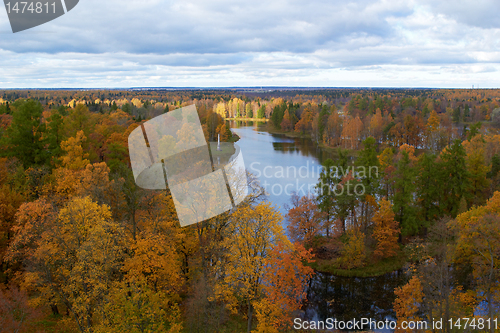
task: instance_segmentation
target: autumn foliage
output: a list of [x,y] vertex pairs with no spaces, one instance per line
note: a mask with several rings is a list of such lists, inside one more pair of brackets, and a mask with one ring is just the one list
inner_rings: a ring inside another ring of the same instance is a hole
[[373,232],[373,236],[377,241],[377,245],[374,254],[380,258],[384,258],[393,256],[397,254],[399,247],[398,242],[397,242],[400,231],[398,227],[398,222],[394,220],[394,214],[391,203],[384,198],[379,203],[380,207],[373,217],[374,228]]

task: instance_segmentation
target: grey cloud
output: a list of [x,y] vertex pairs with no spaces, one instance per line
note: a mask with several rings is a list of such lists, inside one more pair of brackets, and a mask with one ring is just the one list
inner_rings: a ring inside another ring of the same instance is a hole
[[468,25],[487,29],[494,28],[500,28],[500,23],[499,19],[500,15],[500,5],[497,0],[477,0],[473,1],[465,0],[443,1],[439,1],[423,0],[422,2],[430,7],[433,12],[441,14],[454,19],[459,23],[467,24]]

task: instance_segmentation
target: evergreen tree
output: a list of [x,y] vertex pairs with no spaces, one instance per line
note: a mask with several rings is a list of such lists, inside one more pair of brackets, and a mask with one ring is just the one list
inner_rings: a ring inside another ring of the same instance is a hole
[[257,118],[261,119],[265,118],[265,105],[261,105],[259,109],[258,110],[257,114]]
[[281,123],[283,119],[285,111],[287,108],[287,107],[286,103],[283,103],[283,104],[275,106],[272,114],[271,119],[275,128],[281,128]]
[[456,107],[453,111],[452,118],[453,122],[458,123],[460,122],[460,116],[461,112],[460,111],[460,107]]
[[429,221],[437,219],[441,216],[441,211],[439,203],[440,201],[440,192],[444,184],[441,183],[437,173],[438,168],[435,155],[425,153],[421,155],[417,164],[417,174],[416,185],[417,195],[418,217],[421,225],[427,225]]
[[3,139],[5,150],[3,155],[15,157],[20,160],[25,168],[35,165],[43,165],[48,161],[49,155],[45,147],[45,143],[42,139],[46,130],[45,124],[41,120],[43,108],[40,103],[33,100],[20,100],[14,103],[15,111],[13,114],[12,122]]
[[380,187],[379,174],[379,168],[380,166],[377,154],[377,146],[376,141],[373,137],[369,137],[363,141],[364,148],[360,152],[356,164],[358,171],[357,175],[363,185],[364,192],[361,196],[361,215],[365,228],[368,224],[369,210],[370,207],[367,201],[369,196],[374,198],[378,192]]
[[252,107],[250,103],[246,104],[246,117],[248,118],[252,118],[254,117]]
[[466,152],[459,139],[456,139],[451,146],[446,147],[440,156],[442,161],[439,170],[441,169],[440,182],[447,185],[443,189],[442,196],[444,213],[453,217],[456,217],[462,196],[466,196],[467,200],[467,193],[471,186],[466,164]]
[[323,105],[320,113],[318,119],[318,125],[319,137],[322,141],[323,138],[323,135],[328,119],[329,114],[327,105]]
[[316,187],[318,194],[316,198],[318,207],[321,212],[325,214],[325,220],[324,225],[326,229],[326,234],[328,238],[330,229],[333,222],[335,212],[334,210],[335,196],[333,191],[335,186],[339,180],[338,175],[335,171],[334,164],[333,160],[327,159],[323,164],[323,168],[320,174]]
[[52,113],[49,119],[49,122],[47,126],[47,134],[46,138],[48,145],[48,149],[53,159],[57,158],[61,155],[62,151],[60,145],[63,140],[63,134],[62,136],[63,126],[63,118],[61,114],[57,111]]
[[416,175],[414,167],[411,165],[411,161],[409,155],[406,151],[402,151],[402,156],[397,165],[395,185],[394,186],[395,191],[393,199],[394,204],[393,207],[395,213],[396,219],[400,224],[402,233],[406,235],[416,234],[419,230],[419,225],[416,216],[416,209],[414,203],[415,183]]

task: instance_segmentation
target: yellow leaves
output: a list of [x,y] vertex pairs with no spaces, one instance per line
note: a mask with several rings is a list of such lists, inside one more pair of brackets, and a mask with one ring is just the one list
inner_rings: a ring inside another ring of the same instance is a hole
[[427,124],[427,127],[428,131],[432,132],[438,130],[440,125],[440,120],[435,110],[432,110],[429,117]]
[[238,300],[236,296],[248,305],[259,298],[262,290],[261,281],[265,273],[265,268],[273,243],[282,242],[286,248],[292,245],[287,239],[280,224],[282,220],[280,213],[267,202],[262,202],[255,206],[242,205],[232,214],[229,224],[226,228],[223,242],[221,246],[225,251],[224,259],[216,263],[216,274],[222,277],[215,288],[216,299],[225,300],[229,309],[233,311],[237,311]]
[[409,158],[412,162],[416,163],[418,159],[415,155],[415,147],[411,145],[405,144],[404,144],[399,147],[399,152],[398,156],[401,156],[403,151],[408,153],[409,157]]
[[82,145],[87,139],[84,134],[85,133],[81,130],[77,132],[76,137],[71,137],[67,140],[61,143],[61,149],[67,154],[62,157],[62,165],[66,168],[72,170],[79,170],[85,168],[86,165],[90,163],[88,159],[87,160],[88,154],[84,152]]
[[384,171],[390,166],[393,164],[393,154],[394,156],[392,149],[388,147],[389,148],[385,148],[382,153],[378,156],[379,163],[381,167],[382,170]]
[[[119,269],[122,261],[124,246],[124,237],[121,227],[112,220],[109,207],[105,205],[99,205],[88,197],[83,198],[77,197],[67,203],[59,212],[57,219],[44,218],[51,215],[50,206],[41,201],[38,208],[34,207],[30,210],[26,209],[26,213],[32,211],[42,225],[40,229],[36,234],[36,239],[23,238],[21,232],[16,235],[16,240],[20,245],[25,244],[33,249],[24,253],[25,261],[33,267],[33,271],[24,275],[24,285],[30,289],[34,289],[46,302],[63,301],[70,311],[74,314],[78,324],[83,326],[92,325],[93,312],[102,301],[108,290],[111,279]],[[31,228],[30,232],[36,229],[36,225]]]
[[500,192],[496,191],[486,205],[472,208],[468,211],[457,216],[456,220],[450,221],[450,226],[458,232],[455,261],[465,261],[473,264],[473,273],[479,286],[478,293],[483,296],[487,295],[491,295],[499,291],[497,282],[500,264]]
[[398,226],[398,222],[393,219],[395,215],[392,209],[392,204],[384,198],[380,202],[380,207],[373,217],[374,227],[373,236],[377,241],[377,247],[374,252],[375,256],[382,258],[390,257],[396,255],[399,248],[397,241],[400,230]]
[[274,303],[270,302],[267,298],[264,298],[254,303],[253,307],[254,305],[257,321],[258,319],[257,329],[252,331],[252,333],[278,333],[279,331],[275,324],[276,318],[280,318],[282,316],[283,312],[279,304]]
[[165,292],[152,290],[144,278],[133,277],[114,284],[110,290],[109,295],[103,309],[105,314],[102,319],[101,323],[94,332],[111,333],[115,332],[118,333],[124,332],[137,333],[154,333],[158,332],[175,333],[182,331],[182,322],[180,308],[168,296]]
[[365,234],[357,229],[352,229],[347,232],[347,240],[342,249],[341,253],[341,257],[337,259],[337,263],[341,268],[346,269],[352,269],[364,266],[366,257],[365,242]]
[[155,235],[147,232],[140,236],[131,247],[133,255],[125,260],[122,271],[132,276],[137,277],[144,276],[150,285],[154,287],[154,290],[160,289],[172,292],[179,288],[181,283],[180,261],[173,245],[173,241],[168,239],[163,235],[159,234]]
[[[394,302],[394,310],[396,313],[398,327],[402,327],[401,326],[402,321],[414,321],[421,320],[417,315],[419,307],[422,302],[423,298],[423,289],[420,280],[414,275],[407,284],[401,287],[395,289],[396,300]],[[398,329],[397,328],[396,333],[405,332],[411,333],[413,331],[409,329],[406,330]]]
[[253,303],[256,311],[256,317],[258,321],[257,332],[278,332],[292,325],[293,314],[300,309],[302,302],[306,297],[306,290],[309,280],[314,273],[312,268],[304,265],[304,262],[312,262],[312,253],[299,244],[295,244],[292,247],[288,244],[277,243],[272,249],[270,255],[266,260],[266,267],[264,275],[262,279],[264,298]]

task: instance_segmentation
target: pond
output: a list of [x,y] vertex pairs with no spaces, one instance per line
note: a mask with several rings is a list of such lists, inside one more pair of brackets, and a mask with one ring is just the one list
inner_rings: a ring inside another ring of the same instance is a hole
[[250,122],[230,121],[232,131],[241,138],[237,143],[241,150],[247,170],[256,176],[269,195],[269,200],[278,207],[282,213],[286,214],[285,204],[289,203],[293,191],[302,196],[314,191],[314,187],[317,182],[322,168],[321,163],[328,158],[335,159],[335,152],[326,152],[308,138],[291,138],[281,134],[272,134],[266,131],[267,124],[262,122]]

